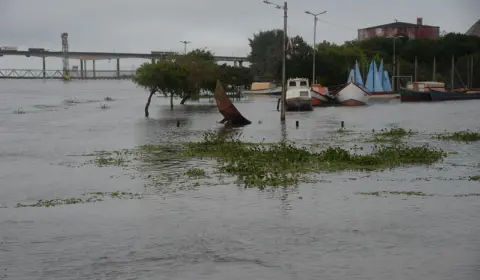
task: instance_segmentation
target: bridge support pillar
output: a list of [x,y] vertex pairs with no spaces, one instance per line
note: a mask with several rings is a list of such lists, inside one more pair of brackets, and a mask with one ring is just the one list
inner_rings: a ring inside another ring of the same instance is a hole
[[87,70],[87,62],[88,61],[84,60],[84,78],[87,79],[88,79]]
[[242,67],[243,67],[243,61],[239,61],[239,66]]
[[46,77],[46,58],[44,57],[42,57],[43,67],[42,66],[43,71],[42,72],[44,80]]
[[84,77],[84,64],[82,59],[80,59],[80,78],[83,79]]
[[95,62],[97,61],[93,60],[92,59],[92,64],[93,76],[94,80],[96,77],[96,73]]
[[121,59],[117,58],[117,77],[120,77],[120,60]]
[[238,61],[234,61],[234,67],[238,67]]

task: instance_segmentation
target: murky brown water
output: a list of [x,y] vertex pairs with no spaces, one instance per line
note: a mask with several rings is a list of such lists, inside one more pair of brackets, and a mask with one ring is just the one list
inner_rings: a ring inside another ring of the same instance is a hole
[[[204,130],[220,128],[215,122],[222,118],[212,103],[205,101],[169,110],[167,100],[155,97],[149,120],[142,116],[147,93],[127,81],[71,82],[66,84],[56,81],[0,81],[0,206],[0,230],[0,279],[335,279],[432,279],[480,279],[480,197],[453,197],[453,194],[480,193],[480,183],[459,178],[480,175],[480,145],[432,141],[432,144],[458,153],[431,167],[399,168],[389,172],[319,174],[321,182],[301,185],[297,190],[263,191],[239,188],[233,184],[222,183],[190,190],[161,191],[145,188],[146,176],[132,177],[132,172],[113,167],[100,168],[92,165],[72,168],[65,165],[85,162],[84,158],[70,155],[90,153],[96,150],[113,150],[166,141],[182,141],[195,137]],[[423,104],[400,104],[394,100],[361,108],[320,108],[312,112],[287,114],[287,138],[300,141],[321,141],[338,128],[342,119],[348,128],[360,133],[395,125],[427,133],[480,128],[480,101]],[[255,140],[280,140],[282,136],[275,99],[259,97],[237,103],[239,110],[254,123],[242,129],[245,138]],[[14,208],[14,204],[61,197],[74,197],[89,191],[129,191],[149,194],[142,200],[112,200],[103,202],[42,208]],[[435,197],[372,197],[356,195],[355,192],[380,191],[422,191]],[[156,172],[175,173],[180,165],[169,163]],[[411,140],[419,144],[432,140],[419,134]],[[355,143],[347,136],[337,144],[351,146]],[[100,110],[100,103],[106,103],[111,108]],[[26,114],[12,113],[20,107]],[[107,96],[114,98],[112,102],[102,101]],[[295,120],[300,121],[300,128],[295,128]],[[74,105],[64,100],[77,100]],[[179,119],[182,127],[175,127]]]

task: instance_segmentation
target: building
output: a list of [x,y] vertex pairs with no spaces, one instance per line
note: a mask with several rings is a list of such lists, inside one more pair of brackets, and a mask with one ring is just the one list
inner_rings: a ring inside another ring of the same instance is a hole
[[436,26],[423,25],[423,19],[419,17],[416,24],[409,23],[403,22],[395,22],[387,24],[361,29],[358,30],[358,41],[369,39],[375,37],[395,37],[402,36],[407,37],[411,39],[435,39],[439,38],[440,34],[440,27]]
[[466,33],[466,35],[475,36],[480,37],[480,18]]

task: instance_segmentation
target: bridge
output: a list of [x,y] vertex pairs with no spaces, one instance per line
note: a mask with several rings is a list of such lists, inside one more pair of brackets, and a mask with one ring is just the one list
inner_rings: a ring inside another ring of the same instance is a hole
[[[54,70],[32,69],[0,69],[0,79],[64,79],[63,70]],[[69,73],[71,79],[94,80],[116,80],[131,79],[134,77],[136,70],[118,70],[120,71],[112,70],[85,70],[81,71],[77,70],[71,70]]]
[[[68,59],[91,60],[103,60],[132,58],[149,59],[155,59],[162,58],[169,55],[182,55],[175,52],[163,52],[141,53],[125,53],[103,52],[67,52]],[[0,50],[0,56],[15,56],[38,57],[44,58],[47,57],[53,57],[62,58],[64,57],[64,53],[60,51],[22,51]],[[218,62],[237,62],[241,63],[249,60],[245,57],[225,56],[215,56],[214,59]]]
[[[183,55],[173,52],[156,52],[154,51],[150,53],[133,53],[87,52],[66,52],[68,59],[80,59],[80,71],[72,69],[70,72],[77,71],[79,75],[71,78],[86,79],[97,79],[96,72],[101,73],[95,70],[95,60],[107,60],[116,59],[116,74],[112,77],[109,76],[110,79],[118,79],[122,78],[120,67],[120,59],[130,58],[145,59],[161,59],[171,55]],[[0,50],[0,57],[5,56],[16,56],[37,57],[42,58],[43,65],[42,70],[16,69],[8,69],[0,70],[0,78],[32,79],[41,78],[45,79],[50,78],[56,79],[56,74],[49,75],[49,70],[46,70],[46,57],[65,58],[65,53],[58,51],[36,50],[23,51],[13,50]],[[239,66],[242,67],[242,63],[249,60],[245,57],[223,56],[215,56],[214,58],[216,62],[234,62],[235,67]],[[93,71],[90,77],[87,70],[87,61],[92,61],[92,67]],[[52,72],[56,73],[57,71]]]

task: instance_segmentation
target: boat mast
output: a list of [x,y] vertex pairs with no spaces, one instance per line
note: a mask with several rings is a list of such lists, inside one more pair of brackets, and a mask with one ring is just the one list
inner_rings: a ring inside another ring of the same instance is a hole
[[455,60],[454,55],[452,55],[452,62],[451,77],[451,88],[452,92],[454,88],[454,68],[455,64],[454,66]]

